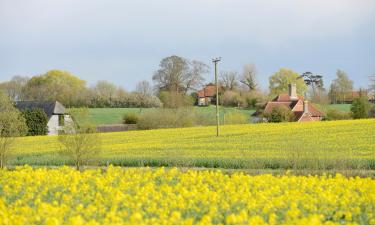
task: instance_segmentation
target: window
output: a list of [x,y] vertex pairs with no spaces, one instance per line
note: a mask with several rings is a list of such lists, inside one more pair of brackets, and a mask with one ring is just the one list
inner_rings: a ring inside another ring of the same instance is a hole
[[64,115],[58,115],[58,125],[60,126],[64,126],[65,122],[64,119]]

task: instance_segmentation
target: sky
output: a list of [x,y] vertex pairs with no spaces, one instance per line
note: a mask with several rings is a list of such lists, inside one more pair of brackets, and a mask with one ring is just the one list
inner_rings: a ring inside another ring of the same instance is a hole
[[[107,80],[132,91],[138,81],[145,80],[152,81],[152,75],[158,68],[161,59],[171,55],[176,55],[189,59],[199,60],[212,67],[211,59],[220,56],[219,71],[242,71],[243,64],[254,63],[258,69],[257,80],[263,89],[268,88],[268,77],[281,68],[289,68],[299,73],[310,71],[324,76],[326,87],[335,78],[336,69],[344,70],[354,82],[356,88],[368,86],[368,75],[375,74],[375,1],[370,0],[196,0],[22,0],[0,0],[0,81],[9,80],[13,75],[32,76],[42,74],[53,68],[68,71],[93,85],[99,80]],[[213,70],[204,76],[208,82],[213,80]]]

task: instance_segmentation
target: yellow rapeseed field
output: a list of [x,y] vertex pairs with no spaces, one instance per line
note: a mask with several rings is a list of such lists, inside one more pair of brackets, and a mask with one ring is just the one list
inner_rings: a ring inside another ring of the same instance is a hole
[[225,174],[219,171],[203,171],[191,170],[183,172],[178,169],[147,169],[143,168],[125,169],[111,166],[105,171],[91,169],[80,172],[67,167],[56,169],[36,169],[26,166],[10,170],[0,170],[0,224],[46,224],[50,225],[65,224],[220,224],[375,224],[375,180],[368,178],[347,178],[341,175],[331,176],[294,176],[290,175],[278,176],[267,175],[251,176],[241,173]]
[[[98,156],[101,165],[111,164],[125,166],[168,166],[242,168],[267,168],[271,169],[280,168],[286,169],[290,168],[327,169],[337,168],[342,169],[375,169],[375,119],[361,120],[335,121],[326,122],[237,125],[221,126],[221,136],[216,138],[216,127],[202,127],[123,132],[101,134],[102,140],[102,154]],[[56,137],[26,137],[18,139],[13,151],[13,156],[10,161],[10,165],[60,165],[68,163],[58,152],[60,148]]]

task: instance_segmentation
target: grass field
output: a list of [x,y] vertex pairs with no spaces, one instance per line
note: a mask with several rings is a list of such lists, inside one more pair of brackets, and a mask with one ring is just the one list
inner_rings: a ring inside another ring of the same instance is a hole
[[[154,108],[142,108],[144,109],[136,108],[90,108],[89,110],[91,122],[97,125],[106,124],[117,124],[122,123],[122,119],[125,114],[130,112],[139,113],[155,110]],[[250,121],[250,116],[255,110],[231,108],[232,107],[220,107],[221,122],[224,123],[224,114],[232,112],[239,112],[244,114],[249,117],[249,123]],[[349,112],[351,104],[335,104],[331,105],[321,106],[327,110],[330,109],[336,109],[342,111]],[[206,114],[208,113],[215,114],[215,106],[211,106],[207,107],[192,107],[200,113]]]
[[[117,124],[122,123],[123,115],[130,112],[136,113],[140,113],[140,114],[144,112],[156,110],[155,108],[141,108],[143,109],[137,108],[90,108],[89,110],[91,122],[97,125],[106,124]],[[249,123],[250,121],[250,116],[255,110],[242,109],[222,107],[220,109],[221,118],[221,122],[223,122],[225,113],[234,112],[239,112],[244,114],[249,117]],[[199,113],[206,114],[211,113],[214,117],[216,110],[214,106],[210,106],[206,107],[193,107],[192,110],[196,110]]]
[[68,167],[56,169],[22,167],[12,171],[0,170],[0,224],[22,225],[27,224],[46,224],[50,225],[65,224],[88,224],[92,225],[107,224],[176,224],[186,225],[199,224],[203,225],[216,224],[267,224],[271,225],[282,224],[374,224],[375,220],[375,180],[368,178],[348,178],[341,175],[329,176],[293,176],[289,174],[282,176],[263,175],[253,176],[238,172],[228,175],[218,171],[204,171],[190,170],[185,172],[175,168],[167,169],[152,169],[108,167],[104,170],[91,169],[80,172]]
[[[215,137],[216,127],[202,127],[140,131],[101,134],[103,141],[102,147],[103,151],[99,158],[100,165],[112,164],[123,166],[173,166],[241,169],[306,169],[327,170],[342,169],[375,170],[375,119],[368,120],[333,121],[327,122],[267,124],[231,125],[221,127],[221,137]],[[10,165],[62,165],[71,163],[58,154],[60,148],[56,137],[26,137],[17,139],[13,156],[10,161]]]

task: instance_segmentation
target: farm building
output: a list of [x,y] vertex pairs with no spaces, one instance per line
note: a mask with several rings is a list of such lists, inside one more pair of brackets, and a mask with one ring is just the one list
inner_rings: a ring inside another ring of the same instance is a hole
[[289,93],[279,94],[276,98],[271,101],[267,102],[262,113],[259,111],[255,112],[252,116],[255,117],[254,121],[264,120],[263,115],[267,113],[271,113],[273,109],[277,107],[282,105],[287,106],[291,110],[294,115],[294,121],[298,122],[302,122],[319,121],[323,119],[324,114],[313,106],[313,105],[308,103],[308,101],[304,99],[304,97],[297,95],[296,84],[289,84]]
[[20,101],[15,104],[16,108],[20,110],[20,111],[28,109],[42,109],[46,114],[48,118],[48,135],[58,135],[60,130],[61,131],[62,131],[65,124],[73,121],[68,113],[67,115],[65,107],[58,101],[52,102],[48,102],[26,101]]
[[198,100],[198,105],[201,106],[205,106],[210,105],[213,100],[214,100],[216,93],[216,86],[212,84],[208,84],[210,85],[207,85],[201,90],[197,92]]

